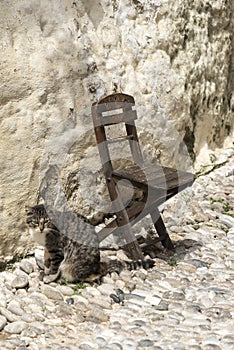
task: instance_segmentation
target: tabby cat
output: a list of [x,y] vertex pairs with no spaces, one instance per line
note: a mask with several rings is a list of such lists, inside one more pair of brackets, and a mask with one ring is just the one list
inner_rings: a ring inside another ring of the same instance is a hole
[[27,217],[26,221],[29,227],[29,233],[36,242],[44,247],[44,282],[48,283],[55,280],[60,277],[65,279],[70,282],[85,281],[92,281],[97,280],[105,274],[113,272],[120,272],[124,269],[132,270],[141,267],[148,268],[154,266],[154,261],[150,259],[128,262],[121,262],[117,260],[110,260],[106,262],[100,262],[100,252],[98,243],[98,239],[94,225],[92,230],[87,233],[91,236],[89,237],[85,236],[85,241],[87,244],[82,243],[83,236],[80,240],[79,237],[83,232],[76,232],[76,237],[68,237],[68,235],[61,234],[60,232],[49,218],[43,204],[40,204],[26,209]]

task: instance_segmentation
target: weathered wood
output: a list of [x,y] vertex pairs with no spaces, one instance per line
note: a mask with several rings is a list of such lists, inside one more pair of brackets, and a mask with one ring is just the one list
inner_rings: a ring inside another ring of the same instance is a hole
[[137,119],[137,116],[135,111],[129,111],[121,113],[105,116],[100,116],[100,123],[105,126],[112,125],[120,123],[127,123],[129,122]]
[[139,143],[135,122],[134,121],[131,123],[125,124],[127,135],[132,135],[133,137],[130,141],[129,139],[129,144],[134,162],[139,166],[141,166],[143,162],[143,158]]
[[137,240],[134,241],[129,243],[124,246],[123,245],[123,249],[127,251],[129,256],[134,260],[143,260],[144,258],[144,256],[137,241]]
[[165,226],[161,216],[158,209],[156,207],[155,210],[150,213],[152,214],[150,214],[156,230],[159,236],[162,240],[162,243],[165,248],[172,250],[174,249],[174,246],[168,234]]
[[135,106],[135,102],[133,97],[129,95],[122,93],[119,93],[110,95],[107,96],[102,98],[98,103],[98,107],[100,111],[106,111],[113,110],[121,108],[123,106],[128,109],[133,106]]
[[133,135],[129,135],[129,136],[114,138],[115,139],[107,139],[108,144],[118,143],[119,142],[128,141],[133,139]]
[[[140,221],[142,219],[160,205],[165,202],[165,196],[156,196],[155,200],[152,204],[152,202],[147,203],[147,199],[146,197],[145,201],[137,202],[133,202],[129,208],[126,208],[127,214],[129,218],[130,223],[133,225]],[[100,242],[106,238],[111,234],[114,234],[117,229],[118,231],[119,227],[116,219],[114,219],[98,232],[99,242],[100,240]]]
[[[98,233],[100,242],[111,234],[118,235],[122,238],[123,237],[126,243],[125,247],[133,259],[142,259],[143,255],[138,242],[135,237],[131,227],[147,215],[150,214],[159,238],[151,240],[149,244],[154,244],[160,240],[167,249],[173,249],[173,245],[167,231],[160,214],[158,210],[158,206],[185,188],[192,185],[194,178],[193,174],[175,169],[162,166],[156,163],[151,164],[144,163],[142,154],[139,143],[135,122],[137,115],[135,108],[135,102],[133,97],[129,95],[119,93],[110,95],[105,97],[98,102],[93,104],[92,109],[92,114],[96,139],[108,190],[116,216],[109,224]],[[109,144],[124,141],[128,140],[133,160],[135,165],[116,171],[113,167],[110,156],[109,148]],[[138,201],[132,201],[129,206],[125,207],[118,189],[118,180],[126,179],[134,187],[143,190],[144,194],[142,198]],[[105,126],[124,123],[126,131],[126,136],[115,139],[110,139],[106,137]]]
[[194,175],[188,172],[180,171],[179,170],[161,166],[156,164],[145,164],[141,167],[137,166],[132,166],[122,170],[113,171],[113,176],[119,179],[124,178],[134,183],[135,186],[140,187],[148,187],[163,188],[169,190],[173,188],[180,188],[180,187],[184,188],[184,185],[189,186],[193,183],[194,179]]

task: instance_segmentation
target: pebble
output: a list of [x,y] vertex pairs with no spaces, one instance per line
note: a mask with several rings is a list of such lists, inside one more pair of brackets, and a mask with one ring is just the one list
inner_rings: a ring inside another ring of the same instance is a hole
[[96,288],[98,289],[98,290],[101,294],[109,296],[110,294],[114,292],[114,285],[110,284],[102,284]]
[[[159,350],[207,350],[234,349],[233,327],[234,309],[233,301],[234,297],[233,281],[234,271],[234,218],[223,210],[223,201],[233,214],[233,176],[234,160],[233,156],[225,165],[207,175],[197,178],[192,188],[184,191],[162,205],[164,219],[176,248],[174,253],[168,252],[159,245],[155,254],[155,265],[151,270],[123,271],[119,275],[115,273],[105,276],[100,285],[86,284],[79,290],[75,284],[62,285],[58,283],[45,284],[40,279],[40,268],[43,268],[43,249],[37,249],[36,257],[25,258],[14,264],[12,269],[0,272],[0,349],[26,349],[39,350],[45,348],[49,350],[97,349],[108,350],[148,349]],[[125,293],[124,303],[114,303],[109,294],[116,294],[119,288]],[[103,256],[125,257],[122,250],[117,252],[102,251]],[[146,232],[141,227],[138,232]],[[211,198],[217,199],[215,203]]]
[[186,260],[185,263],[195,266],[197,268],[206,267],[207,269],[208,265],[207,263],[202,261],[198,259],[193,259],[189,260]]
[[0,315],[0,331],[4,328],[7,323],[7,320],[4,316]]
[[151,305],[154,306],[158,306],[160,304],[161,300],[161,298],[156,296],[152,296],[148,295],[147,297],[146,295],[145,301]]
[[14,288],[18,289],[23,288],[24,288],[29,284],[29,280],[27,276],[22,276],[24,275],[15,277],[11,283],[11,287]]
[[14,314],[18,316],[22,316],[24,312],[20,305],[20,303],[14,300],[10,301],[7,307],[7,311],[8,310]]
[[90,303],[91,304],[95,304],[103,308],[104,309],[111,309],[111,303],[109,298],[108,300],[103,296],[101,297],[93,297],[92,299],[88,299],[88,300]]
[[68,305],[73,305],[74,303],[74,299],[72,298],[68,298],[67,297],[66,302]]
[[56,286],[56,290],[57,290],[65,296],[72,296],[74,294],[74,290],[70,287],[69,286],[65,286],[59,285],[60,286]]
[[24,313],[21,318],[21,320],[26,322],[29,323],[34,322],[35,320],[35,316],[31,314],[27,313]]
[[96,305],[93,305],[91,309],[86,312],[85,316],[89,321],[97,323],[109,321],[107,320],[109,319],[108,315],[104,312],[102,308]]
[[14,321],[16,322],[9,323],[9,324],[5,326],[4,331],[5,331],[12,334],[19,334],[24,330],[27,328],[27,323],[23,321]]
[[7,302],[5,294],[1,293],[0,294],[0,309],[1,307],[5,308],[7,304]]
[[4,308],[0,308],[0,314],[6,318],[8,320],[6,321],[13,322],[14,322],[18,320],[20,318],[8,310]]
[[185,299],[185,295],[184,292],[172,291],[168,291],[164,293],[163,294],[163,298],[168,299],[183,300]]
[[228,215],[221,215],[220,214],[219,219],[221,223],[221,224],[225,225],[229,228],[230,228],[234,227],[234,218]]
[[147,348],[151,347],[152,348],[154,344],[154,341],[147,339],[143,339],[139,341],[137,345],[138,345],[139,348],[143,348],[141,347]]
[[32,263],[30,263],[27,259],[23,259],[20,263],[19,268],[20,266],[20,270],[21,268],[25,273],[30,274],[34,271],[34,267],[33,267]]
[[48,285],[42,285],[41,287],[41,291],[44,295],[50,299],[57,300],[63,300],[63,296],[61,292],[55,288]]

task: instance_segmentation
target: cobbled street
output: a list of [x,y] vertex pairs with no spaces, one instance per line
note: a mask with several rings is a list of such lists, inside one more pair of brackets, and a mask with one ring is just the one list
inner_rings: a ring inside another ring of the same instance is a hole
[[[165,204],[163,208],[163,216],[171,238],[175,245],[175,252],[168,252],[159,245],[155,256],[155,266],[147,271],[143,269],[135,271],[123,271],[120,275],[114,274],[104,277],[100,285],[53,283],[47,285],[39,280],[39,269],[33,256],[17,262],[0,273],[0,349],[60,350],[95,349],[127,350],[136,349],[165,350],[234,350],[234,162],[233,149],[224,151],[224,164],[218,166],[207,174],[198,177],[192,187],[179,194]],[[106,252],[121,258],[122,252]]]

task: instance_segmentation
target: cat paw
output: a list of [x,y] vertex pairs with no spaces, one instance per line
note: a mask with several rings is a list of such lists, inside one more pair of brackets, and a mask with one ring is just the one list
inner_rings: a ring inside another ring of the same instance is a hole
[[45,275],[43,278],[43,282],[46,284],[53,282],[54,282],[59,278],[60,274],[61,273],[57,273],[55,274]]
[[45,266],[44,267],[44,273],[45,275],[49,275],[50,273],[50,268],[49,268]]
[[45,275],[44,271],[40,271],[39,274],[39,280],[42,281],[43,281]]

